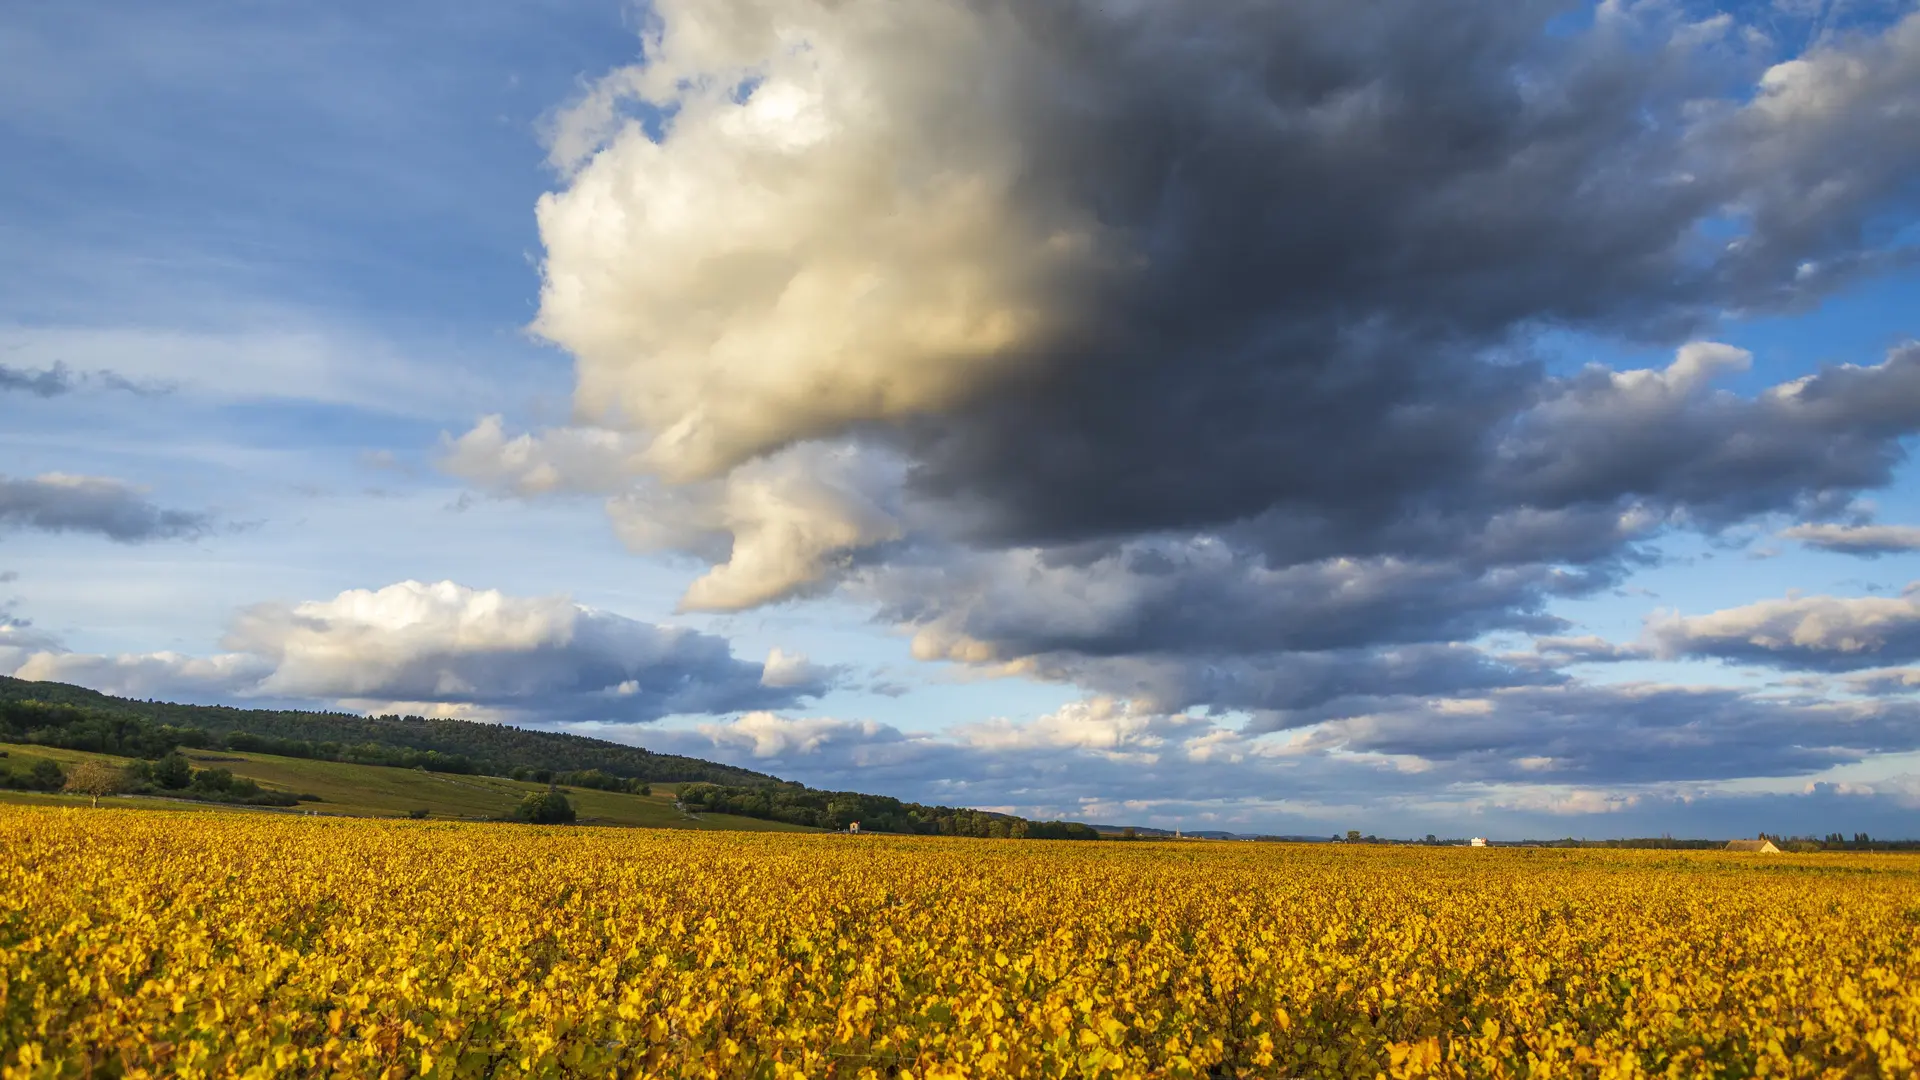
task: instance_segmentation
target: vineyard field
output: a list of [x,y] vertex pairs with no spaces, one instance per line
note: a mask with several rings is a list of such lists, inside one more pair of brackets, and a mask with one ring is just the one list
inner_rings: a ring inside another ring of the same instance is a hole
[[581,828],[0,805],[0,1076],[697,1077],[733,1078],[1913,1076],[1920,1067],[1920,857],[1179,842],[1095,843]]

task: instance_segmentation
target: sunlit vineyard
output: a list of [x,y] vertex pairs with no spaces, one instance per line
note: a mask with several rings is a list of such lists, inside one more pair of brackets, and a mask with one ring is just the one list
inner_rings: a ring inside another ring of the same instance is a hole
[[1920,858],[1435,849],[1197,843],[1074,843],[452,825],[231,814],[0,808],[0,1040],[7,1078],[124,1075],[891,1077],[1354,1076],[1913,1076],[1920,1057]]

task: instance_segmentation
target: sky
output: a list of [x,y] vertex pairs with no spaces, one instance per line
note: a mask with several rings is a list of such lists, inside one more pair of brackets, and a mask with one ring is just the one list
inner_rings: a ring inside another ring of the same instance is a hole
[[743,765],[809,784],[1052,818],[1249,833],[1557,837],[1920,832],[1920,342],[1920,9],[1893,0],[1557,4],[935,0],[573,0],[15,2],[0,13],[0,672],[164,700],[453,716],[580,733]]

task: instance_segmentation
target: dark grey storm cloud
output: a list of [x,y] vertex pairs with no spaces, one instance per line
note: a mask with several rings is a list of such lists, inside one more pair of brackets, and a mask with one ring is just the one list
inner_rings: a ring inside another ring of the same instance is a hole
[[1069,652],[1043,654],[1030,659],[1035,675],[1136,701],[1163,712],[1208,707],[1252,713],[1254,726],[1264,730],[1292,728],[1366,712],[1405,697],[1483,693],[1505,687],[1563,684],[1567,676],[1533,658],[1498,656],[1458,642],[1259,654],[1197,656],[1158,652],[1096,658]]
[[50,474],[31,479],[0,478],[0,529],[31,529],[44,531],[93,533],[124,543],[200,536],[211,527],[211,520],[203,514],[160,508],[128,484],[107,478]]
[[1450,561],[1371,558],[1323,561],[1271,568],[1215,539],[1181,544],[1127,545],[1091,561],[1051,564],[1030,550],[963,557],[917,569],[895,565],[871,577],[884,619],[920,627],[928,644],[944,639],[993,645],[990,660],[1070,650],[1092,656],[1148,652],[1235,655],[1353,648],[1367,645],[1459,640],[1500,629],[1550,632],[1562,624],[1537,610],[1549,594],[1579,592],[1588,584],[1543,564],[1481,569]]
[[1659,378],[1599,370],[1549,384],[1538,403],[1519,415],[1498,446],[1490,482],[1508,498],[1534,506],[1589,504],[1630,495],[1682,510],[1711,526],[1802,504],[1838,506],[1859,489],[1885,486],[1906,454],[1901,440],[1920,429],[1920,343],[1891,350],[1879,364],[1833,366],[1749,398],[1713,392],[1707,381],[1717,368],[1745,366],[1745,355],[1725,347],[1691,346]]
[[[1308,651],[1327,661],[1368,645],[1458,641],[1495,629],[1553,630],[1541,613],[1549,599],[1611,586],[1647,556],[1636,545],[1675,523],[1716,529],[1768,512],[1826,513],[1890,479],[1920,421],[1920,345],[1744,397],[1716,390],[1714,377],[1746,365],[1745,353],[1721,345],[1689,344],[1666,370],[1549,376],[1512,357],[1536,329],[1571,328],[1638,339],[1699,330],[1721,309],[1776,310],[1807,303],[1874,260],[1885,221],[1911,221],[1920,143],[1884,146],[1867,118],[1908,109],[1920,93],[1920,17],[1766,75],[1756,99],[1683,116],[1707,84],[1733,71],[1620,25],[1561,40],[1509,9],[1447,9],[1437,30],[1336,6],[1298,5],[1271,19],[1231,5],[1194,5],[1127,25],[1092,16],[1031,19],[1081,88],[1073,132],[1036,140],[1042,177],[1078,188],[1152,254],[1098,303],[1099,329],[1075,339],[1037,375],[911,429],[917,491],[973,511],[975,542],[1054,545],[1071,568],[1046,555],[983,577],[970,556],[930,572],[899,569],[874,575],[886,615],[963,643],[949,655],[1219,656]],[[1221,704],[1258,698],[1212,665],[1183,682],[1214,682]],[[1140,531],[1205,530],[1201,542],[1099,544]],[[1716,221],[1741,233],[1732,243],[1706,241]]]
[[[1369,716],[1403,696],[1506,692],[1588,714],[1553,667],[1602,657],[1572,646],[1498,658],[1463,645],[1493,633],[1565,634],[1550,605],[1621,584],[1675,528],[1716,533],[1770,514],[1828,523],[1892,478],[1920,424],[1920,344],[1755,391],[1725,389],[1751,357],[1709,339],[1732,319],[1804,310],[1864,276],[1912,263],[1920,197],[1920,139],[1888,137],[1920,113],[1920,11],[1816,29],[1776,10],[1761,21],[1684,4],[1518,5],[1208,0],[1179,4],[977,2],[872,8],[767,0],[783,31],[702,21],[692,4],[663,0],[647,64],[609,79],[575,115],[567,188],[542,202],[547,280],[539,329],[577,354],[582,414],[636,437],[613,474],[648,473],[688,495],[699,544],[651,521],[647,538],[772,582],[713,607],[735,609],[835,582],[914,635],[915,654],[1056,678],[1163,706],[1247,709],[1273,728]],[[772,499],[745,478],[779,455],[822,446],[905,464],[848,473],[859,498]],[[1672,350],[1672,362],[1646,370],[1548,371],[1538,345],[1549,334]],[[609,122],[623,95],[677,114],[653,134]],[[1788,754],[1794,769],[1833,759],[1824,743]],[[813,546],[776,560],[767,538],[806,538]],[[1723,712],[1775,716],[1761,699],[1735,698]]]
[[1636,339],[1669,339],[1706,328],[1724,309],[1777,310],[1809,303],[1886,254],[1880,246],[1920,203],[1920,141],[1884,138],[1880,120],[1920,104],[1920,15],[1875,38],[1844,40],[1764,77],[1751,101],[1728,97],[1762,69],[1730,39],[1711,50],[1685,50],[1658,28],[1605,19],[1588,34],[1545,34],[1546,9],[1451,4],[1400,13],[1348,5],[1211,3],[1113,13],[1091,5],[1017,9],[1033,41],[1057,66],[1034,93],[1027,167],[1031,188],[1098,206],[1102,225],[1129,238],[1139,260],[1077,292],[1072,327],[1026,375],[911,429],[920,491],[974,504],[986,538],[1042,542],[1224,524],[1275,512],[1321,527],[1338,550],[1376,550],[1411,517],[1456,520],[1465,528],[1516,505],[1560,508],[1641,496],[1704,500],[1709,515],[1778,506],[1808,492],[1883,479],[1888,438],[1920,422],[1910,393],[1895,394],[1860,432],[1844,426],[1850,390],[1907,379],[1905,372],[1829,380],[1826,424],[1810,417],[1755,457],[1799,450],[1798,468],[1751,491],[1767,462],[1664,455],[1765,428],[1765,407],[1730,416],[1697,403],[1668,441],[1616,466],[1589,458],[1569,474],[1530,453],[1528,417],[1570,409],[1624,451],[1605,375],[1559,383],[1513,357],[1537,329],[1576,329]]
[[1254,518],[1193,539],[1144,539],[968,553],[937,551],[919,562],[903,553],[860,574],[855,587],[877,602],[884,617],[917,629],[923,654],[984,661],[1066,654],[1215,657],[1304,652],[1351,656],[1365,647],[1462,641],[1499,629],[1554,634],[1561,627],[1544,613],[1548,601],[1611,587],[1648,558],[1640,544],[1676,522],[1716,528],[1768,512],[1841,508],[1856,491],[1889,483],[1906,435],[1920,427],[1920,345],[1895,349],[1879,365],[1834,367],[1747,398],[1714,389],[1712,377],[1747,362],[1739,349],[1689,344],[1667,369],[1624,372],[1593,370],[1539,384],[1527,406],[1494,432],[1476,474],[1455,476],[1453,489],[1424,492],[1427,509],[1404,508],[1358,531],[1306,511],[1270,509]]

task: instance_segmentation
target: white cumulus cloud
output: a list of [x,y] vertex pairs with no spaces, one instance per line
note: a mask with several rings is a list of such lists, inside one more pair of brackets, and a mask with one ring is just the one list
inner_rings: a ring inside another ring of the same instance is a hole
[[376,590],[348,590],[329,600],[255,605],[240,612],[222,643],[227,652],[207,659],[172,653],[104,656],[41,650],[15,658],[19,678],[78,682],[118,694],[347,703],[409,703],[422,709],[490,715],[515,713],[537,721],[647,721],[672,713],[702,714],[784,706],[825,691],[831,674],[796,657],[777,654],[765,665],[737,659],[725,639],[683,628],[656,626],[578,604],[564,596],[520,597],[455,584],[405,581]]
[[[1018,362],[1023,348],[1059,327],[1061,277],[1082,275],[1108,258],[1093,208],[1065,192],[1032,192],[1021,116],[1045,70],[1019,22],[951,2],[822,4],[787,0],[665,0],[643,66],[615,73],[558,124],[556,145],[579,164],[566,190],[542,198],[537,217],[548,255],[538,330],[579,358],[578,407],[595,420],[636,425],[650,433],[649,460],[675,479],[709,476],[785,443],[839,433],[848,423],[946,408]],[[638,124],[611,124],[608,112],[624,96],[673,113],[665,139],[655,142]]]
[[1882,667],[1920,659],[1920,583],[1915,583],[1900,596],[1880,597],[1794,596],[1765,600],[1698,616],[1664,615],[1650,622],[1649,633],[1659,649],[1668,657],[1696,656],[1811,670],[1850,670]]

